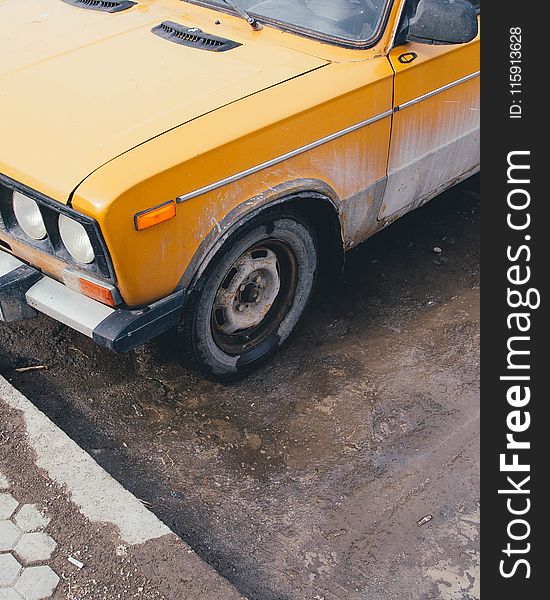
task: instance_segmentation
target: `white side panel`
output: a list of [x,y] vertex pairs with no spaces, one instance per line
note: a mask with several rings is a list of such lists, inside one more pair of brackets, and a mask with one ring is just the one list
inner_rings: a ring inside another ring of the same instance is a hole
[[379,218],[384,219],[400,211],[417,200],[443,187],[463,174],[476,168],[480,161],[480,106],[479,77],[467,81],[395,112],[392,134],[392,143],[390,151],[388,182]]

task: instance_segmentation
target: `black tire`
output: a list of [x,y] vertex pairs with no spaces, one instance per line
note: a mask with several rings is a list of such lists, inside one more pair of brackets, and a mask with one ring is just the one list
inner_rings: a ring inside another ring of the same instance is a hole
[[225,242],[196,284],[188,299],[178,330],[178,339],[185,364],[192,370],[209,379],[224,382],[241,379],[275,354],[292,332],[302,315],[312,295],[318,267],[318,252],[313,228],[302,216],[289,212],[267,211],[244,225]]

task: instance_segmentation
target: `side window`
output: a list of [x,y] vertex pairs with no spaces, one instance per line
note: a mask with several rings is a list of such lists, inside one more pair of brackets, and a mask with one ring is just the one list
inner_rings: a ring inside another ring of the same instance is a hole
[[[394,41],[394,46],[398,46],[404,44],[406,41],[406,33],[409,20],[415,13],[419,0],[407,0],[401,18]],[[480,0],[466,0],[469,2],[480,12]]]

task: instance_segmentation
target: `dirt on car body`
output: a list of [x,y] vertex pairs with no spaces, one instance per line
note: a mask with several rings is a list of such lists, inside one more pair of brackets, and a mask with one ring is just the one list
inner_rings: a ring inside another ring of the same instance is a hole
[[[125,356],[111,354],[63,326],[44,318],[0,329],[0,370],[118,480],[139,497],[193,548],[252,600],[478,599],[478,464],[479,204],[477,177],[411,214],[350,253],[342,282],[335,282],[330,294],[318,298],[291,343],[275,361],[239,384],[224,386],[200,380],[180,368],[170,333],[139,353]],[[16,368],[43,364],[47,369],[17,373]]]

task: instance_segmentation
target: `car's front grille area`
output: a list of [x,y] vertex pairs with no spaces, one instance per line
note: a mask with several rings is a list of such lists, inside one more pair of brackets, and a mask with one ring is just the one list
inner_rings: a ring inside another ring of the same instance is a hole
[[189,28],[174,22],[166,21],[152,28],[152,32],[162,38],[179,44],[203,50],[218,52],[222,52],[232,49],[241,45],[240,43],[206,33],[199,29],[193,27]]
[[[80,223],[85,229],[91,241],[95,256],[94,262],[89,264],[77,264],[78,268],[89,272],[101,278],[114,281],[114,273],[109,254],[96,221],[78,212],[0,174],[0,233],[4,234],[4,240],[0,246],[11,250],[10,242],[12,239],[50,255],[54,256],[71,265],[76,264],[62,242],[59,230],[59,215],[63,213]],[[35,201],[38,205],[43,218],[47,233],[46,238],[38,240],[30,238],[20,227],[15,216],[13,208],[13,194],[16,190]]]
[[134,6],[137,2],[130,0],[61,0],[70,5],[86,9],[107,12],[111,13],[123,11]]

